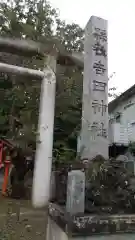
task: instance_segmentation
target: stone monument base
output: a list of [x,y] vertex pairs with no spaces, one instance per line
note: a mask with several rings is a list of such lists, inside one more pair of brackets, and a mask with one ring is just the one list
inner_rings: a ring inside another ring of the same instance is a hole
[[47,233],[47,235],[46,240],[66,240],[70,239],[66,233],[61,229],[63,228],[60,228],[58,224],[49,217],[48,218]]
[[47,232],[47,236],[46,240],[131,240],[135,239],[135,215],[99,215],[87,215],[83,214],[76,216],[70,216],[66,213],[65,209],[55,204],[50,204],[49,207],[49,212]]
[[106,235],[89,236],[70,236],[65,232],[64,232],[62,228],[60,228],[58,224],[49,217],[48,220],[47,236],[46,240],[134,240],[135,238],[135,233],[133,234],[122,234]]

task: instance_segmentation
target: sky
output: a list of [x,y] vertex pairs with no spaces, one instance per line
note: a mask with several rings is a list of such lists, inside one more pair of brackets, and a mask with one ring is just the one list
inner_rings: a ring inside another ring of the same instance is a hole
[[85,28],[85,26],[92,15],[98,16],[108,20],[108,65],[109,77],[114,71],[115,73],[110,80],[110,87],[117,86],[117,93],[122,93],[123,92],[134,84],[135,84],[135,77],[134,73],[135,67],[135,62],[134,58],[135,50],[135,1],[133,0],[85,0],[81,1],[77,0],[49,0],[52,6],[59,9],[60,17],[68,23],[74,22],[78,24],[83,28]]

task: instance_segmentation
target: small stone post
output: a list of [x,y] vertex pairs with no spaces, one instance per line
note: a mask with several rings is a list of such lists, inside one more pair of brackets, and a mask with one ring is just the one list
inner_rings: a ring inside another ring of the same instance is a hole
[[68,173],[67,191],[67,195],[66,210],[70,215],[72,215],[80,213],[84,213],[85,203],[85,173],[79,170],[72,170],[72,171]]

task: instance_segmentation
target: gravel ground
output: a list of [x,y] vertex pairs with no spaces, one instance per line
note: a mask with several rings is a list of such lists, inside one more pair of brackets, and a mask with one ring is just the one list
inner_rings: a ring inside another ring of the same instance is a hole
[[[0,240],[40,240],[45,240],[46,224],[47,215],[47,211],[45,209],[39,210],[41,211],[33,209],[31,205],[31,201],[24,200],[18,201],[20,200],[15,200],[4,197],[2,197],[0,192]],[[0,189],[1,191],[3,180],[3,174],[0,170]]]
[[[0,197],[0,240],[45,240],[46,238],[47,213],[47,209],[37,210],[33,209],[31,205],[30,201],[23,200],[19,201]],[[119,235],[114,235],[98,236],[87,238],[85,239],[90,240],[131,240],[135,239],[135,234],[121,234]],[[82,240],[82,238],[79,239]]]
[[29,240],[33,239],[34,240],[45,240],[45,239],[47,212],[45,209],[40,210],[36,210],[31,207],[30,201],[23,201],[11,200],[4,198],[0,198],[0,240]]

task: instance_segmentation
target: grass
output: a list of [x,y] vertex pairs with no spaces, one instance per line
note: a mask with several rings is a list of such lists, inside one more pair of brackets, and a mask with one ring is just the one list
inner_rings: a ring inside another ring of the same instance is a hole
[[23,200],[21,201],[17,200],[13,200],[6,198],[4,198],[0,197],[0,240],[41,240],[45,240],[46,231],[47,215],[47,211],[44,209],[40,210],[36,210],[32,208],[30,201]]

